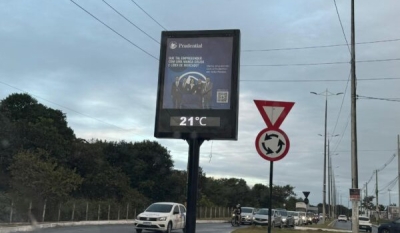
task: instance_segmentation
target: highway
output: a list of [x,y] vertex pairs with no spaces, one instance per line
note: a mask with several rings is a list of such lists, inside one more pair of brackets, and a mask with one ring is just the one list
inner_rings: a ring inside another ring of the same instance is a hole
[[[108,225],[86,226],[60,227],[53,228],[39,229],[32,232],[49,233],[108,233],[112,232],[116,233],[135,233],[133,225],[129,224],[130,225]],[[234,228],[228,223],[198,223],[196,226],[196,233],[228,233],[237,228]],[[171,232],[182,233],[182,230],[175,230]],[[155,231],[144,231],[141,233],[150,233]]]
[[[334,228],[339,229],[347,230],[351,230],[351,221],[344,222],[340,222],[336,221],[334,225]],[[376,227],[372,227],[372,233],[377,233],[377,229]],[[365,230],[361,230],[360,228],[359,232],[366,232]]]

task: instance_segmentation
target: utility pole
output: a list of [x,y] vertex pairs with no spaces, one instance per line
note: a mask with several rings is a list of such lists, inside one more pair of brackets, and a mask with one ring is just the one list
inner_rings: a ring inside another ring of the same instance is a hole
[[325,222],[326,210],[325,212],[326,204],[326,154],[327,156],[326,152],[327,134],[327,100],[328,90],[326,90],[325,97],[325,123],[324,145],[324,156],[323,181],[323,204],[322,208],[323,212],[322,224],[326,223]]
[[[399,134],[397,139],[399,140],[397,141],[398,147],[398,177],[400,177],[400,136]],[[400,179],[398,179],[398,190],[399,194],[400,194]],[[399,196],[398,199],[399,197],[398,204],[399,212],[397,213],[400,213],[400,195],[399,195],[397,196]]]
[[[356,76],[355,53],[355,33],[354,10],[354,0],[351,0],[351,159],[352,189],[358,189],[358,170],[357,151],[358,153],[357,146],[357,139],[356,106]],[[352,232],[357,233],[359,229],[358,214],[358,201],[353,200],[352,205]]]
[[[369,203],[370,202],[366,203],[366,212],[368,217],[370,217],[369,214]],[[368,197],[368,182],[366,182],[366,186],[365,195],[367,199]],[[364,200],[366,201],[369,199]]]
[[376,206],[377,218],[377,222],[379,226],[379,216],[380,218],[379,213],[378,194],[379,193],[378,188],[378,170],[376,170]]
[[[330,150],[329,144],[330,146],[329,139],[328,140],[328,151],[327,149],[328,157],[328,216],[331,217],[331,186],[331,168]],[[325,219],[325,216],[324,217]]]

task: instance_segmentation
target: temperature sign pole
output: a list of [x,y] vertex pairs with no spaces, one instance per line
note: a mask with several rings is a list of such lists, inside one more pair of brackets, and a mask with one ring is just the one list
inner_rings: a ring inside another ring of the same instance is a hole
[[[270,169],[269,184],[270,198],[269,206],[268,223],[271,223],[272,195],[273,173],[273,162],[281,159],[286,156],[289,150],[290,146],[290,142],[288,137],[285,132],[280,129],[279,128],[282,123],[294,104],[294,102],[280,102],[276,101],[254,100],[255,103],[267,126],[267,127],[260,131],[256,138],[255,142],[255,146],[258,153],[263,159],[270,161]],[[271,224],[268,224],[268,233],[271,233]]]

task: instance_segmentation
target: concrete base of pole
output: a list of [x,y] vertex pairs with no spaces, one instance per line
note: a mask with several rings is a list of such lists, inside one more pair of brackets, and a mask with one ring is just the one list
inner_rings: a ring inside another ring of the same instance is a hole
[[354,233],[358,233],[359,231],[359,224],[358,220],[359,216],[358,203],[358,201],[352,201],[352,232]]

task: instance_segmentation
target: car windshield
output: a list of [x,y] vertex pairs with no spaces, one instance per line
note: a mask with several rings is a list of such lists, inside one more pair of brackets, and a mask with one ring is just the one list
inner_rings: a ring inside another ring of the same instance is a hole
[[342,215],[340,215],[339,218],[346,218],[346,216]]
[[174,205],[168,204],[153,204],[149,206],[146,210],[146,212],[153,212],[168,213],[170,212],[173,206]]
[[252,213],[252,209],[250,208],[242,208],[242,212],[245,213]]
[[359,217],[359,220],[364,221],[369,221],[369,218],[367,217]]
[[257,213],[257,214],[262,215],[268,215],[268,209],[260,209]]
[[281,214],[281,216],[288,216],[288,213],[285,211],[280,212]]

